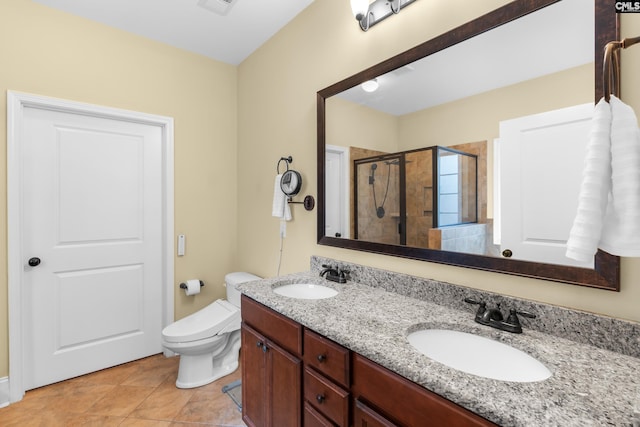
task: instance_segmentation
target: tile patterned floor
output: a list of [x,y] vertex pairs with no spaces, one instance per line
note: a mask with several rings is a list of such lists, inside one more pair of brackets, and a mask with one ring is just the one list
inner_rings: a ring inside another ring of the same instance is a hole
[[223,386],[242,377],[239,370],[208,385],[193,389],[179,389],[175,387],[179,357],[166,358],[161,354],[119,366],[29,391],[22,400],[0,410],[0,425],[4,427],[17,426],[21,427],[114,426],[137,427],[182,427],[215,426],[233,427],[242,426],[241,414],[231,399],[220,390]]

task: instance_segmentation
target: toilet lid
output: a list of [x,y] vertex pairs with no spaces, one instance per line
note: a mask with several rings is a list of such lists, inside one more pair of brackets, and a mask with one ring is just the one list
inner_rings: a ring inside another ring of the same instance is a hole
[[[239,329],[240,325],[240,310],[225,300],[219,300],[198,311],[167,326],[163,331],[163,338],[168,342],[187,342],[212,337],[229,325],[236,322]],[[227,328],[225,332],[232,329]]]

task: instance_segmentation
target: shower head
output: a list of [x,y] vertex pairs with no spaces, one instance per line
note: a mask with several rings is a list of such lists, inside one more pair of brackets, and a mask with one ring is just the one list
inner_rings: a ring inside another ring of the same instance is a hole
[[372,163],[371,166],[371,170],[374,171],[377,169],[377,163]]

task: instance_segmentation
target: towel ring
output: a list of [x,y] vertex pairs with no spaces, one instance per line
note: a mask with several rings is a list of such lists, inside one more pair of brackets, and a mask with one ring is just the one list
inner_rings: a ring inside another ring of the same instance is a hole
[[287,156],[289,157],[281,157],[278,162],[277,165],[277,174],[280,174],[280,164],[283,160],[285,163],[286,167],[286,171],[290,170],[289,169],[289,164],[293,162],[292,156]]

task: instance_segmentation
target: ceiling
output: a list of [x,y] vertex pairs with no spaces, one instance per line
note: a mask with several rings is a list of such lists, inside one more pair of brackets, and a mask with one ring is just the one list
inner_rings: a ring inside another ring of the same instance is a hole
[[[38,3],[146,37],[227,63],[235,65],[239,64],[315,0],[61,0],[31,0]],[[217,10],[225,14],[216,13],[212,10]]]

